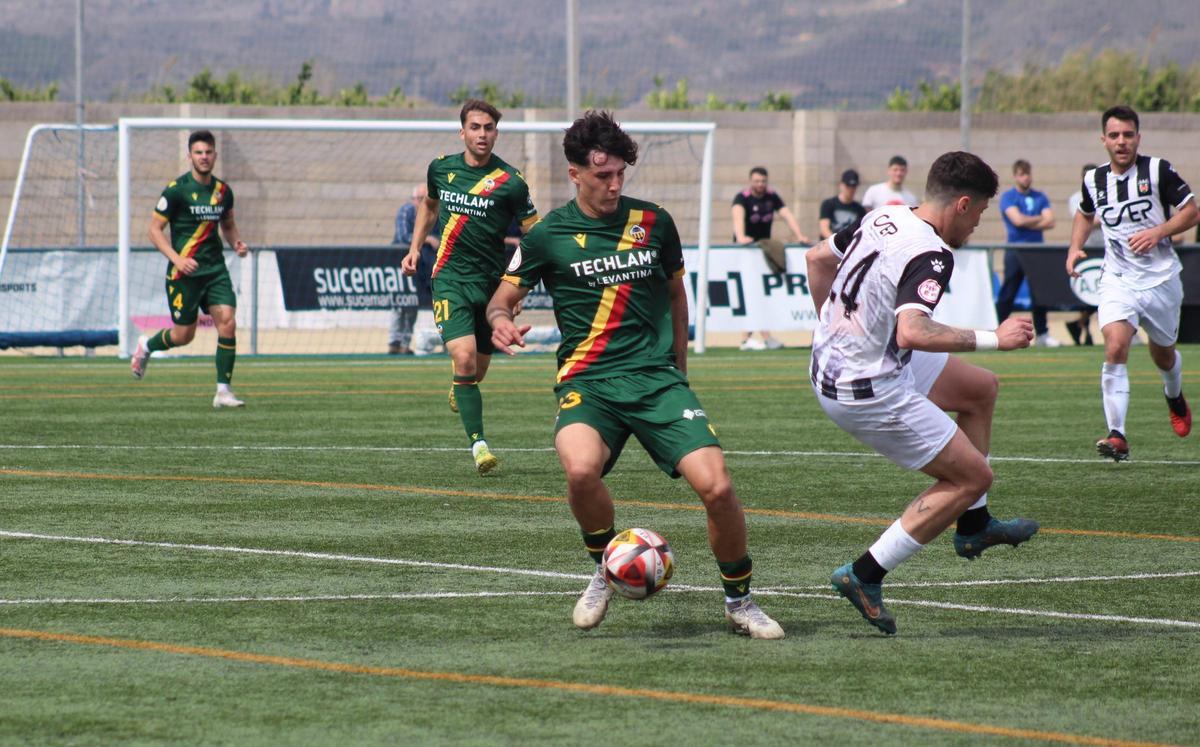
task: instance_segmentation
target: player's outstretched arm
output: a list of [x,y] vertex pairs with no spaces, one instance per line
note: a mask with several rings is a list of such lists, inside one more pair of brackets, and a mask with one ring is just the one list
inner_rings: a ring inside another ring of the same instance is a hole
[[515,355],[515,351],[510,348],[514,345],[524,347],[524,334],[531,330],[531,325],[516,325],[514,319],[524,298],[530,289],[520,287],[509,281],[502,281],[490,300],[486,310],[486,318],[492,329],[492,340],[497,350],[508,355]]
[[965,352],[987,349],[1009,350],[1028,347],[1034,338],[1032,322],[1027,319],[1010,317],[995,331],[963,329],[939,323],[922,311],[914,309],[906,309],[897,316],[896,341],[901,348],[931,352]]

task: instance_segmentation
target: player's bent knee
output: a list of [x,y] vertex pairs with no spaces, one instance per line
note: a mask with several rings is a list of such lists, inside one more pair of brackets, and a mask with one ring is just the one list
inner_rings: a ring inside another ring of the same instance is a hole
[[588,486],[599,482],[603,474],[603,462],[592,458],[581,458],[573,456],[559,456],[567,482],[569,486]]

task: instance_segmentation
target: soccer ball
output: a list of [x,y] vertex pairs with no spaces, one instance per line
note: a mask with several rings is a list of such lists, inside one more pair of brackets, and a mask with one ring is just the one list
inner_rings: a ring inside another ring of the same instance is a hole
[[644,599],[664,588],[674,572],[673,554],[664,538],[653,531],[639,528],[630,528],[616,535],[608,544],[603,555],[604,574],[608,584],[617,594],[630,599]]

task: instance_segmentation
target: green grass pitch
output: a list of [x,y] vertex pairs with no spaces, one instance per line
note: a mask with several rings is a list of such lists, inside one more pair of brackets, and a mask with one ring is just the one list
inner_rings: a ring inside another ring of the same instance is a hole
[[[668,538],[679,564],[670,588],[647,602],[616,601],[602,627],[582,633],[571,626],[571,608],[591,569],[568,509],[552,440],[554,363],[547,354],[497,360],[483,386],[487,435],[502,464],[494,476],[476,475],[458,419],[446,409],[447,359],[241,359],[235,381],[244,411],[213,411],[211,357],[154,361],[140,383],[121,361],[0,358],[0,744],[599,744],[621,739],[694,744],[874,744],[1198,743],[1200,736],[1200,432],[1181,440],[1170,431],[1159,378],[1142,347],[1131,353],[1130,464],[1103,462],[1092,446],[1104,433],[1097,347],[966,355],[1002,378],[992,452],[996,477],[989,502],[995,515],[1036,517],[1044,530],[1021,548],[995,547],[974,563],[959,559],[944,535],[891,575],[884,589],[901,631],[894,639],[877,633],[827,586],[831,569],[857,556],[929,481],[869,453],[822,416],[808,384],[805,350],[692,356],[690,379],[719,431],[748,520],[759,602],[788,632],[783,642],[751,641],[728,633],[699,503],[683,483],[667,479],[632,442],[608,481],[618,504],[618,528],[645,525]],[[1185,390],[1200,397],[1200,348],[1184,346]]]

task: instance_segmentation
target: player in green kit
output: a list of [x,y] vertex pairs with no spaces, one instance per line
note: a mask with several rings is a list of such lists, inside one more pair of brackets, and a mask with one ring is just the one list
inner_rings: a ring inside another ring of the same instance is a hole
[[479,474],[485,474],[499,465],[484,437],[482,396],[477,386],[487,373],[493,351],[491,331],[483,314],[499,281],[505,259],[504,240],[508,227],[515,218],[525,231],[536,222],[538,217],[522,174],[493,153],[501,114],[494,106],[479,100],[467,100],[460,111],[462,153],[442,156],[430,163],[427,173],[427,197],[419,204],[409,251],[401,265],[406,275],[416,274],[421,247],[436,222],[444,227],[431,277],[435,320],[453,364],[453,383],[450,393],[450,408],[460,414]]
[[707,513],[709,542],[718,564],[725,593],[725,615],[736,632],[764,639],[783,638],[784,630],[760,609],[750,595],[751,566],[743,511],[734,491],[715,432],[686,378],[688,315],[681,242],[671,216],[660,206],[621,195],[626,165],[636,163],[638,146],[606,112],[589,111],[567,130],[563,143],[570,178],[577,188],[577,199],[552,211],[524,237],[486,311],[496,349],[510,354],[512,345],[522,346],[529,326],[517,327],[513,319],[518,303],[541,280],[551,295],[563,341],[558,350],[556,450],[566,475],[568,500],[597,571],[574,608],[574,625],[590,630],[603,621],[611,596],[600,567],[603,550],[615,534],[614,502],[602,479],[615,463],[630,435],[635,436],[662,470],[673,477],[683,476],[700,497]]
[[[217,390],[213,400],[213,408],[245,406],[230,388],[236,353],[236,295],[224,260],[221,233],[230,242],[239,257],[245,256],[250,248],[241,239],[233,214],[234,199],[232,189],[212,173],[217,156],[214,136],[207,129],[191,132],[188,141],[188,154],[191,170],[170,183],[163,191],[150,222],[149,237],[153,244],[169,261],[165,283],[170,313],[175,325],[140,339],[131,360],[131,370],[136,380],[143,378],[151,353],[189,344],[194,338],[199,310],[204,309],[212,318],[218,333],[216,356]],[[170,225],[170,239],[163,230]]]

